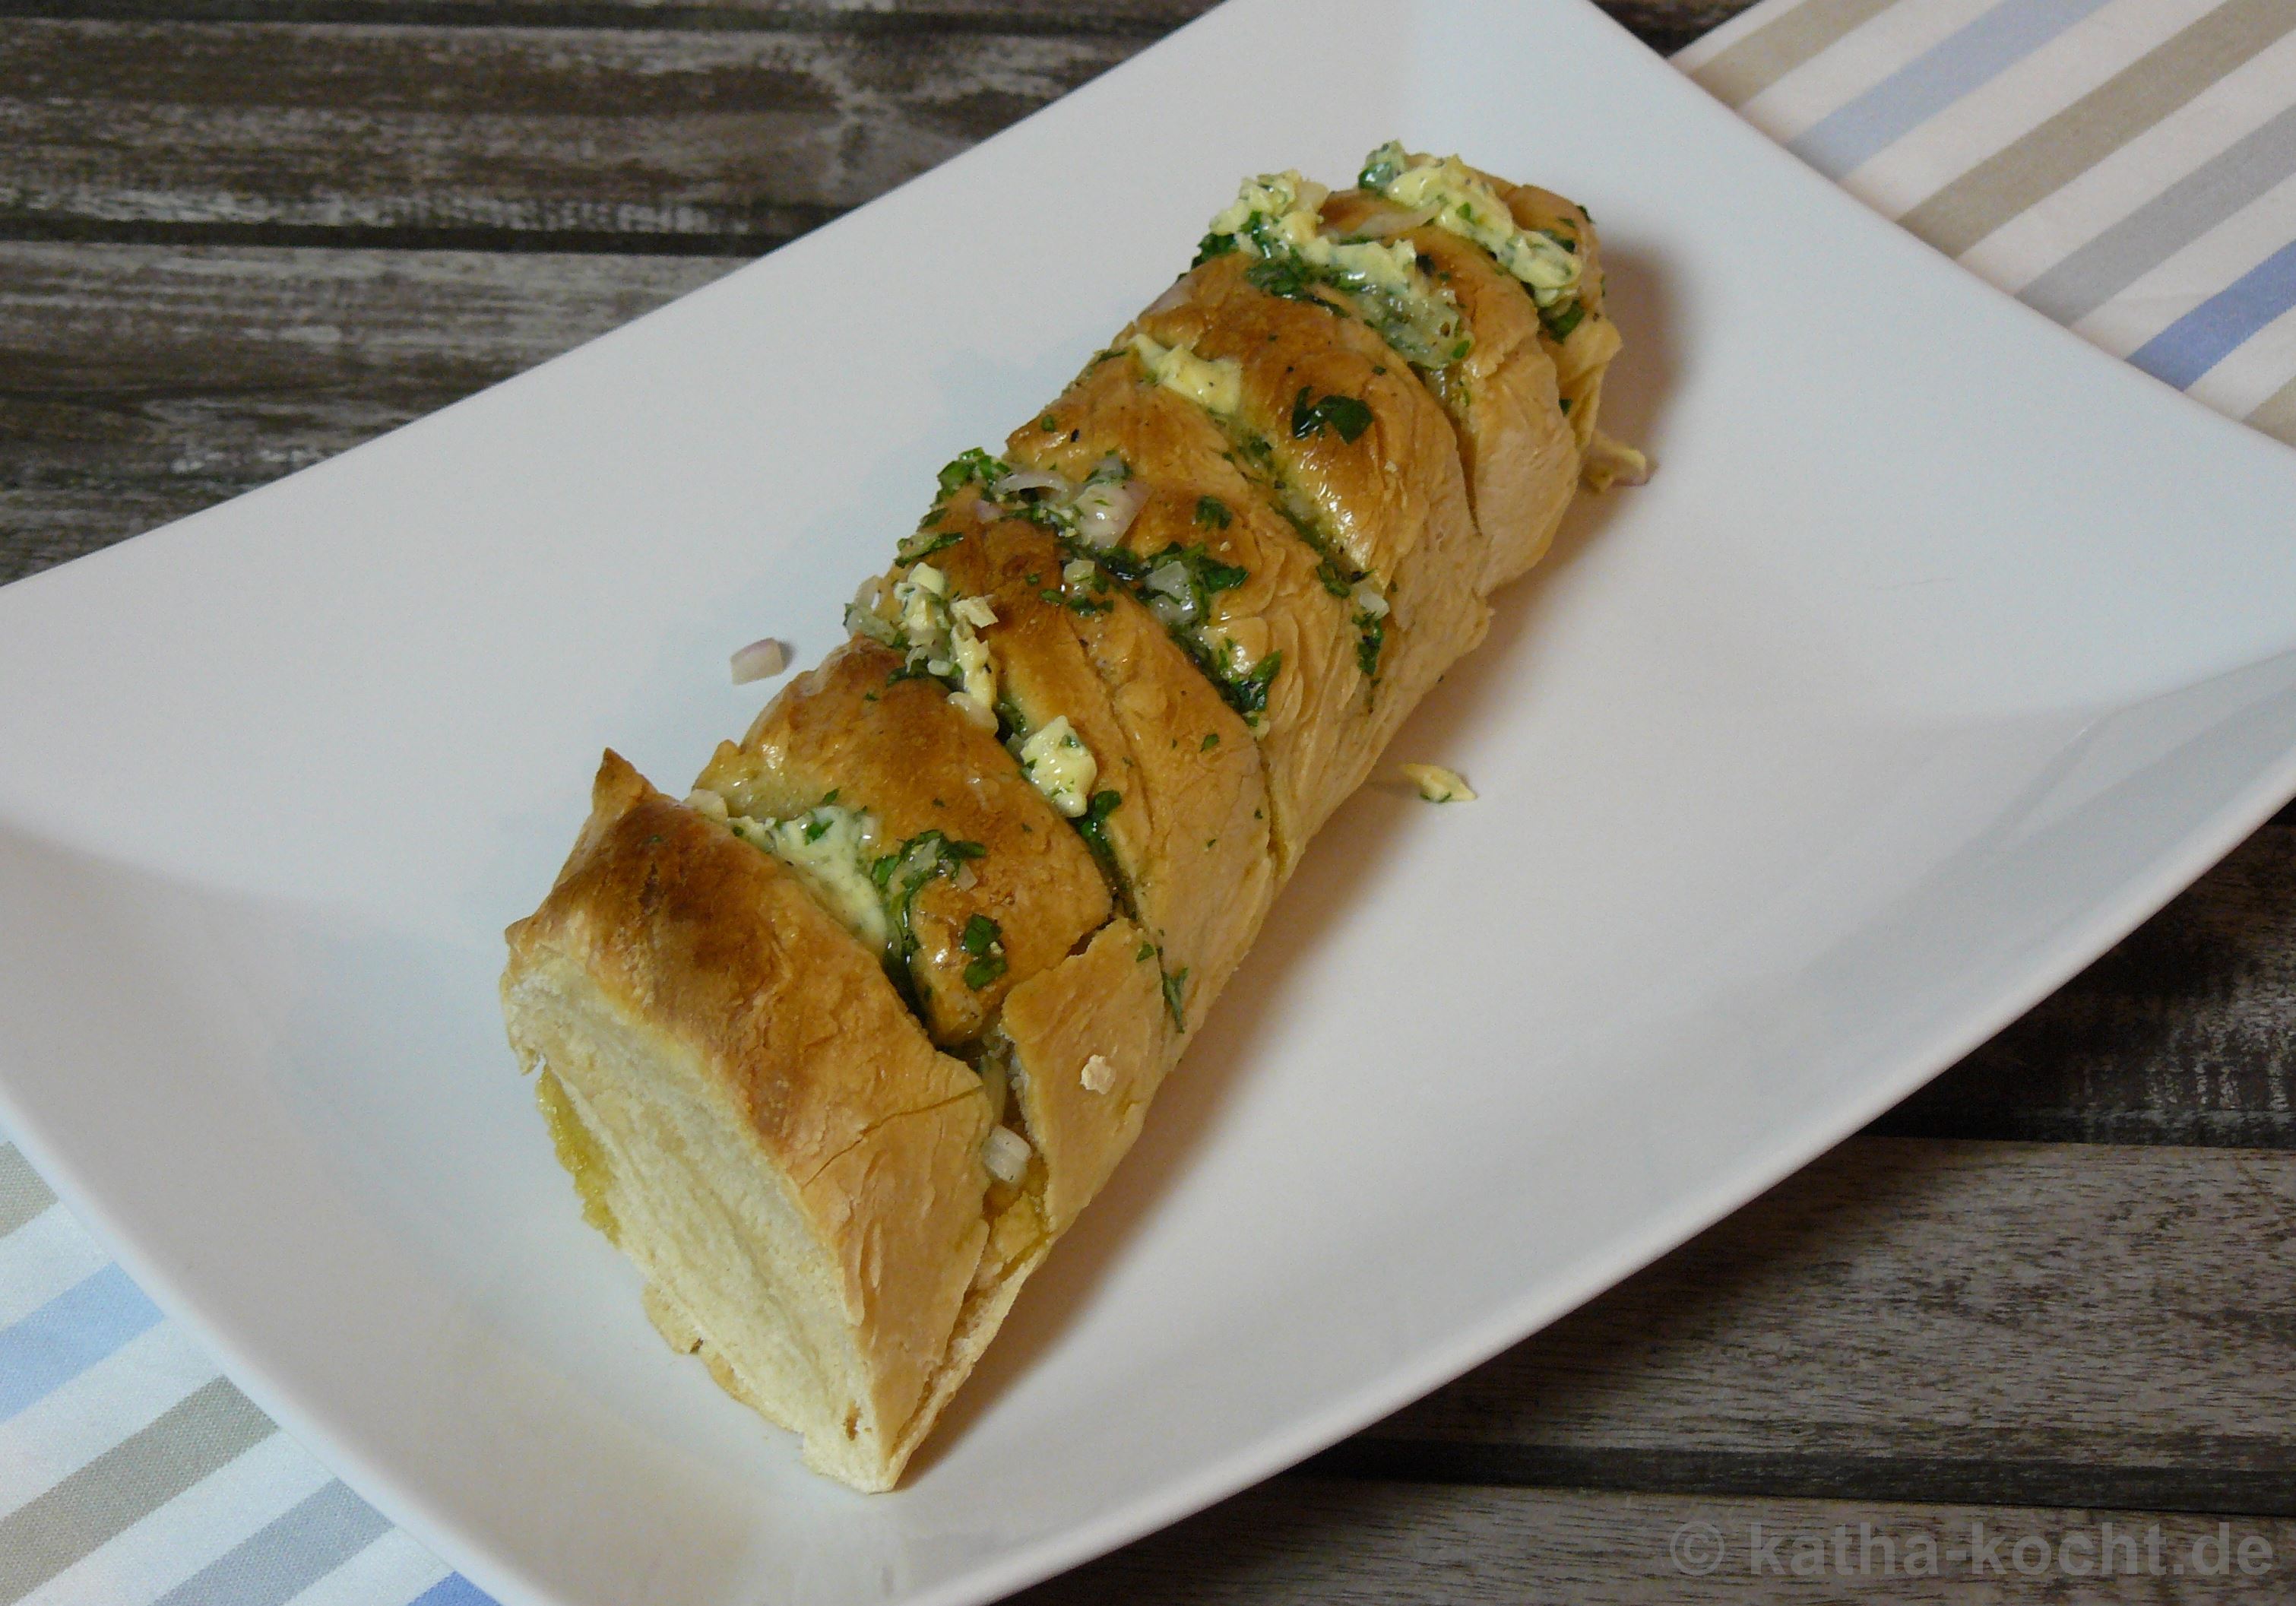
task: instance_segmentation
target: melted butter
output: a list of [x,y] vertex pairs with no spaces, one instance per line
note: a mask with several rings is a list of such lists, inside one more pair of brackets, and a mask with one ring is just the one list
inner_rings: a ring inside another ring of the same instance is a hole
[[1150,380],[1183,396],[1219,416],[1232,416],[1242,409],[1242,366],[1232,359],[1206,359],[1185,346],[1165,347],[1143,332],[1134,335],[1131,344]]
[[1236,201],[1211,220],[1210,234],[1230,237],[1239,249],[1267,258],[1288,261],[1293,268],[1354,299],[1358,311],[1402,354],[1423,367],[1439,368],[1464,357],[1471,345],[1456,303],[1419,269],[1416,250],[1407,240],[1336,240],[1322,233],[1321,208],[1330,192],[1292,169],[1244,181]]
[[1091,790],[1099,772],[1096,758],[1073,730],[1065,716],[1054,718],[1022,742],[1017,754],[1030,782],[1062,815],[1072,819],[1086,812]]
[[606,1200],[611,1172],[603,1151],[576,1112],[570,1098],[554,1073],[545,1068],[540,1071],[537,1085],[537,1101],[545,1120],[557,1159],[571,1178],[581,1199],[584,1220],[615,1243],[619,1244],[619,1225]]
[[882,893],[869,873],[879,841],[874,822],[864,812],[826,803],[785,820],[760,820],[737,816],[727,822],[736,834],[788,864],[857,938],[882,954],[890,938]]
[[1555,306],[1577,288],[1580,274],[1579,258],[1545,234],[1521,229],[1504,200],[1457,157],[1409,156],[1392,140],[1367,156],[1360,182],[1399,206],[1414,210],[1432,209],[1431,222],[1484,248],[1505,271],[1529,287],[1540,307]]

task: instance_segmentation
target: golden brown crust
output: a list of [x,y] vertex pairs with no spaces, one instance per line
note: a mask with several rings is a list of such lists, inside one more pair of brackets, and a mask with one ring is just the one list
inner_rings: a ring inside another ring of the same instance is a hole
[[[1354,567],[1378,579],[1391,610],[1377,670],[1380,743],[1455,658],[1481,639],[1489,614],[1480,588],[1483,557],[1449,421],[1410,369],[1368,327],[1331,310],[1264,293],[1248,283],[1242,253],[1232,253],[1196,269],[1137,326],[1166,346],[1188,346],[1204,358],[1237,362],[1243,374],[1241,425],[1267,452],[1282,479],[1315,506],[1325,534]],[[1300,410],[1335,395],[1365,404],[1371,421],[1351,441],[1332,427],[1302,427]],[[1321,800],[1325,814],[1361,782],[1362,772],[1332,776]]]
[[[1543,555],[1572,496],[1578,472],[1578,448],[1561,405],[1554,361],[1534,302],[1525,288],[1474,242],[1438,226],[1424,224],[1406,233],[1430,279],[1454,297],[1472,340],[1466,358],[1429,377],[1430,387],[1452,416],[1486,556],[1479,585],[1485,593],[1527,570]],[[1408,215],[1380,195],[1355,189],[1332,195],[1322,213],[1328,225],[1343,235]]]
[[[625,761],[609,752],[597,775],[593,812],[553,889],[537,913],[510,928],[504,997],[512,1044],[529,1069],[546,1064],[585,1110],[618,1178],[611,1201],[624,1245],[711,1338],[704,1281],[724,1268],[683,1261],[663,1245],[693,1241],[691,1231],[664,1231],[662,1190],[736,1207],[762,1179],[775,1178],[806,1240],[790,1248],[793,1262],[814,1262],[823,1299],[847,1329],[849,1355],[816,1355],[816,1385],[850,1389],[858,1414],[844,1441],[808,1451],[865,1464],[882,1460],[909,1423],[945,1351],[985,1238],[980,1142],[990,1122],[987,1101],[971,1068],[935,1052],[873,958],[771,856],[648,786]],[[695,1153],[670,1154],[625,1141],[632,1118],[603,1107],[668,1093],[617,1075],[599,1046],[601,1028],[635,1039],[640,1059],[690,1083],[683,1119],[747,1161],[742,1176],[702,1171]],[[743,1377],[813,1437],[824,1430],[759,1376],[753,1358]]]
[[1325,777],[1355,766],[1340,754],[1361,748],[1370,715],[1371,686],[1359,668],[1359,631],[1315,549],[1278,513],[1265,488],[1241,467],[1227,438],[1205,410],[1169,390],[1145,381],[1134,360],[1126,355],[1093,364],[1051,407],[1012,436],[1007,451],[1017,464],[1054,470],[1079,481],[1103,458],[1115,455],[1128,465],[1147,497],[1120,544],[1143,559],[1178,547],[1201,545],[1212,561],[1243,572],[1242,583],[1212,597],[1210,635],[1234,643],[1256,666],[1272,653],[1281,655],[1255,733],[1264,759],[1280,881],[1291,871],[1320,822]]
[[1042,1207],[1050,1232],[1062,1232],[1098,1191],[1137,1136],[1148,1105],[1184,1042],[1168,1015],[1154,955],[1144,931],[1120,917],[1098,934],[1086,950],[1021,987],[1009,998],[998,1028],[1012,1045],[1016,1094],[1046,1165]]
[[1066,717],[1098,765],[1093,789],[1119,799],[1100,821],[1119,886],[1184,996],[1193,1026],[1247,948],[1274,894],[1274,877],[1261,755],[1249,728],[1144,605],[1117,584],[1081,591],[1071,607],[1060,588],[1064,553],[1045,531],[1018,518],[981,521],[969,494],[952,505],[953,524],[969,532],[931,555],[956,589],[990,599],[998,619],[982,633],[997,668],[998,684],[1033,730]]
[[[996,735],[959,713],[939,682],[903,675],[900,655],[859,640],[837,650],[819,668],[795,680],[760,713],[741,747],[723,745],[696,783],[724,795],[735,813],[783,816],[812,807],[834,790],[842,806],[867,810],[878,823],[885,851],[931,830],[986,849],[965,865],[971,874],[933,880],[917,895],[912,918],[917,949],[909,966],[931,1036],[947,1045],[978,1038],[1010,988],[1058,962],[1106,920],[1111,908],[1106,882],[1076,833],[1025,779]],[[977,987],[967,982],[964,930],[975,914],[996,921],[1008,962],[1004,972]]]
[[1578,242],[1582,266],[1578,301],[1587,314],[1561,342],[1541,334],[1556,364],[1560,397],[1569,402],[1568,418],[1578,452],[1583,457],[1596,429],[1603,376],[1623,341],[1607,312],[1605,280],[1599,234],[1584,208],[1564,197],[1535,185],[1513,184],[1484,173],[1482,176],[1506,202],[1517,224],[1525,229],[1554,231]]

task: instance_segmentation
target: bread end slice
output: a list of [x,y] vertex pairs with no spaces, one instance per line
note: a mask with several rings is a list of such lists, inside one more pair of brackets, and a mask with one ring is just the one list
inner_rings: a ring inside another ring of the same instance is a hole
[[804,1438],[807,1463],[861,1490],[889,1489],[1041,1255],[1044,1237],[1007,1201],[993,1261],[981,1143],[993,1118],[978,1075],[927,1041],[876,963],[775,860],[653,789],[611,752],[598,773],[592,815],[543,906],[511,929],[503,996],[512,1048],[529,1072],[588,1214],[644,1271],[654,1322],[679,1349],[700,1352],[728,1391]]

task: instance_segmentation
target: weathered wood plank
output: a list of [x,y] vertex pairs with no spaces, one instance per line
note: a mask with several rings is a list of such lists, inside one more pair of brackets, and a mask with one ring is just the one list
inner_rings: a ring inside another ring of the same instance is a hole
[[0,245],[0,580],[15,578],[240,493],[436,409],[642,314],[739,263],[682,258],[283,250],[17,243]]
[[22,20],[0,31],[0,136],[12,159],[0,176],[0,228],[22,237],[135,227],[266,229],[280,242],[313,241],[341,229],[412,231],[433,242],[567,244],[682,237],[759,250],[928,168],[1118,62],[1137,48],[1137,37],[923,33],[900,38],[832,34],[87,22]]
[[[1210,10],[1218,0],[0,0],[0,16],[149,21],[236,21],[480,27],[687,29],[901,34],[966,31],[1131,34],[1156,37]],[[1620,0],[1670,25],[1737,4],[1740,0]]]
[[1478,1481],[1977,1503],[2103,1504],[2296,1514],[2296,1156],[2222,1150],[1961,1143],[1868,1137],[1849,1143],[1581,1311],[1329,1454],[1322,1469]]
[[2210,873],[2068,985],[1884,1119],[1874,1130],[1895,1135],[2087,1142],[2164,1143],[2296,1149],[2296,810],[2263,828]]
[[[902,35],[922,32],[1106,33],[1155,38],[1210,9],[1215,0],[0,0],[0,16],[145,21],[249,21],[483,27],[840,31]],[[1670,53],[1752,4],[1754,0],[1596,0],[1605,11],[1660,52]]]
[[1275,1480],[1076,1571],[1011,1598],[1014,1606],[1051,1606],[1118,1601],[1149,1606],[1263,1606],[1271,1602],[1357,1606],[1523,1601],[1589,1606],[1751,1606],[1755,1602],[2077,1601],[2094,1603],[2287,1599],[2296,1562],[2296,1522],[2133,1511],[1673,1498],[1657,1495],[1459,1487],[1290,1477]]
[[[20,16],[0,33],[0,140],[12,153],[0,182],[0,234],[37,238],[481,248],[763,250],[924,170],[1103,71],[1198,8],[1189,0],[1064,17],[1043,6],[893,12],[760,4],[723,13],[777,26],[742,31],[698,25],[721,13],[709,6],[676,15],[685,27],[628,27],[654,15],[635,0],[615,12],[624,27],[460,26],[408,21],[426,12],[390,0],[390,23],[164,20]],[[1677,5],[1637,0],[1621,12],[1647,34],[1720,15],[1737,0]]]

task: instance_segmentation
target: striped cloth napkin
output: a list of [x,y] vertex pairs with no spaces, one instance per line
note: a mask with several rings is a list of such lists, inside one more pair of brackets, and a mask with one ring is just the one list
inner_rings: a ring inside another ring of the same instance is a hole
[[[1698,82],[1856,195],[2005,291],[2211,407],[2296,443],[2296,0],[1766,0],[1677,58]],[[135,1287],[64,1211],[15,1149],[0,1141],[0,1606],[469,1606],[490,1599],[390,1524],[277,1430]]]
[[0,1602],[59,1606],[487,1606],[491,1600],[374,1512],[250,1404],[180,1326],[166,1319],[67,1212],[13,1145],[0,1133]]
[[1768,0],[1690,46],[1675,60],[1699,83],[1851,193],[2019,299],[2205,405],[2296,446],[2296,0]]

